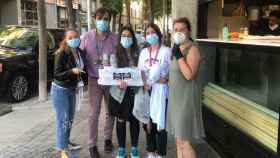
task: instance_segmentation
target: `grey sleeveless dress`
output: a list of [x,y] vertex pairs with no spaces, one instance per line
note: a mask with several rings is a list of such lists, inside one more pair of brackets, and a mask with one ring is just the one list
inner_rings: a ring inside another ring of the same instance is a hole
[[[186,80],[180,70],[179,66],[175,57],[174,56],[170,65],[169,78],[169,93],[167,115],[167,131],[171,134],[178,138],[185,140],[189,140],[190,141],[199,139],[205,136],[202,117],[201,108],[201,87],[202,83],[200,78],[201,68],[203,57],[200,63],[200,68],[196,77],[194,80]],[[185,49],[184,53],[185,59],[190,49]]]

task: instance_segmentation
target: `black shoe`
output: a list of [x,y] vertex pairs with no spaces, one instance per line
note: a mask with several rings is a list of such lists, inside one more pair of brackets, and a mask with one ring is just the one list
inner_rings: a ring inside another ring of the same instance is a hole
[[100,158],[100,155],[98,151],[96,146],[94,147],[89,148],[89,150],[91,158]]
[[111,140],[105,140],[105,143],[104,148],[105,152],[109,153],[113,151],[113,144]]

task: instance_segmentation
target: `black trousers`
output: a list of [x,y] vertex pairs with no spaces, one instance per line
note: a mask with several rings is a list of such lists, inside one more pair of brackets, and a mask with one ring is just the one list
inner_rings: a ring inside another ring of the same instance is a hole
[[165,156],[166,155],[167,145],[167,134],[166,130],[158,131],[157,128],[157,124],[152,123],[152,127],[150,133],[148,133],[147,126],[145,123],[144,128],[144,129],[146,133],[146,137],[147,145],[146,150],[149,152],[155,152],[161,156]]
[[[140,125],[138,120],[133,116],[129,119],[130,128],[131,144],[132,147],[137,147],[138,145],[139,136],[140,130]],[[126,120],[120,119],[118,118],[116,125],[117,139],[118,139],[119,147],[124,148],[125,148],[126,144]]]

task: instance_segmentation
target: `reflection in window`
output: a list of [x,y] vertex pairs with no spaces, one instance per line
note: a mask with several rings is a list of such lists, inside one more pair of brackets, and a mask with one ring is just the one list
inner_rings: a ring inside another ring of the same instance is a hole
[[27,49],[33,47],[35,43],[38,39],[38,33],[35,31],[29,29],[16,27],[4,27],[0,28],[0,45],[6,47],[10,48],[23,49]]
[[221,55],[220,54],[219,73],[219,81],[217,81],[219,85],[241,96],[251,100],[274,111],[278,111],[278,109],[280,102],[280,56],[267,52],[247,50],[235,49],[220,49]]

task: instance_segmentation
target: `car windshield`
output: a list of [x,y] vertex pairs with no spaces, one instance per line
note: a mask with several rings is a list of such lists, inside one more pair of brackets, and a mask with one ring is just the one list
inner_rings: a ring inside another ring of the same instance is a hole
[[32,47],[38,39],[38,34],[37,32],[27,28],[11,27],[0,27],[0,46],[14,49],[27,49],[32,48]]

